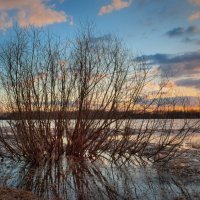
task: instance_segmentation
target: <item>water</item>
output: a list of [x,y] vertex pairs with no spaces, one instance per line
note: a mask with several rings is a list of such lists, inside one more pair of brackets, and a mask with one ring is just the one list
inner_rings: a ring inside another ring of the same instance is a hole
[[[96,199],[124,199],[152,200],[183,199],[200,200],[200,195],[199,191],[200,185],[200,161],[200,149],[194,149],[188,154],[182,154],[185,155],[178,160],[171,161],[171,165],[177,162],[176,169],[170,169],[168,166],[166,169],[150,162],[144,158],[141,160],[136,157],[132,157],[129,161],[125,163],[123,158],[116,162],[108,160],[109,156],[104,154],[105,159],[92,160],[86,159],[80,159],[70,156],[63,156],[63,158],[57,161],[45,160],[38,166],[32,165],[22,160],[20,161],[14,161],[9,159],[5,159],[0,162],[0,185],[14,187],[32,191],[39,196],[43,198],[54,199],[59,199],[59,198],[72,200],[81,199],[91,200]],[[155,121],[156,125],[162,126],[162,120],[153,120],[147,125],[149,123],[141,120],[133,120],[133,129],[139,128],[143,125],[151,127]],[[186,122],[182,120],[174,120],[173,126],[176,131]],[[8,127],[7,121],[2,121],[0,126]],[[197,120],[190,120],[190,126],[196,124]],[[197,160],[195,163],[196,167],[192,167],[192,158]],[[172,125],[167,123],[166,130]],[[54,122],[52,122],[52,127],[54,127]],[[126,121],[124,123],[122,127],[126,125]],[[196,155],[192,154],[196,152]],[[186,169],[186,164],[188,165]]]
[[[194,127],[200,123],[200,119],[132,119],[128,120],[117,120],[117,125],[118,124],[120,124],[120,128],[122,129],[127,126],[129,126],[134,129],[139,129],[144,130],[144,129],[153,127],[169,129],[170,128],[177,130],[181,128],[185,125],[187,129],[187,127]],[[0,120],[0,126],[3,127],[9,127],[9,121],[5,120]],[[104,121],[100,119],[101,120],[88,120],[89,122],[92,121],[94,122],[94,126],[95,125],[101,126]],[[72,119],[67,121],[69,122],[72,128],[75,126],[76,122],[76,120]],[[57,120],[50,120],[51,126],[53,129],[55,126],[55,121]],[[114,122],[112,122],[110,127],[113,128],[117,127],[116,126],[116,123]],[[37,120],[31,120],[34,122],[35,121],[37,124]]]
[[24,166],[23,163],[19,163],[8,161],[6,163],[1,163],[1,180],[0,184],[20,188],[27,190],[31,190],[35,193],[42,197],[53,199],[59,198],[76,200],[77,199],[137,199],[152,200],[157,199],[159,200],[180,198],[187,199],[197,199],[195,195],[199,194],[198,188],[200,185],[199,181],[194,184],[186,184],[187,179],[182,179],[178,176],[173,175],[159,169],[151,165],[145,166],[140,163],[134,164],[130,162],[125,165],[120,165],[120,163],[110,163],[102,161],[96,161],[92,163],[89,161],[75,161],[73,159],[60,163],[53,164],[51,163],[45,164],[41,169],[33,166]]

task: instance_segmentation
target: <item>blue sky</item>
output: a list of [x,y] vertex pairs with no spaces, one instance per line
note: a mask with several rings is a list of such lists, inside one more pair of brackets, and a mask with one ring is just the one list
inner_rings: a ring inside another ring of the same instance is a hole
[[[198,46],[193,39],[200,40],[200,34],[185,34],[175,37],[168,37],[165,33],[179,27],[186,29],[191,26],[200,27],[200,19],[196,20],[189,20],[189,17],[195,12],[200,11],[200,5],[192,3],[190,0],[135,0],[131,1],[130,6],[118,10],[114,10],[110,13],[106,13],[103,15],[99,15],[99,12],[102,6],[108,5],[113,2],[109,0],[85,0],[84,3],[80,3],[80,0],[67,0],[62,4],[58,4],[58,9],[63,10],[73,16],[74,21],[74,25],[73,29],[79,26],[79,21],[86,19],[93,20],[96,25],[98,30],[102,32],[109,33],[107,32],[115,33],[124,39],[131,49],[142,52],[145,54],[164,53],[177,53],[184,52],[187,48],[187,51],[192,51],[200,49],[200,43]],[[61,32],[64,30],[61,27],[65,27],[66,30],[71,28],[60,24]]]
[[200,83],[199,79],[200,75],[200,0],[83,0],[30,0],[0,0],[0,30],[1,42],[8,38],[12,30],[12,27],[16,24],[21,27],[32,25],[38,27],[44,26],[62,37],[73,37],[77,29],[80,25],[80,21],[82,22],[87,21],[94,22],[99,35],[114,33],[124,40],[128,47],[134,52],[142,54],[153,63],[160,66],[162,71],[167,69],[172,70],[181,71],[180,76],[174,75],[171,77],[175,84],[183,89],[190,89],[192,95],[198,92],[200,87]]

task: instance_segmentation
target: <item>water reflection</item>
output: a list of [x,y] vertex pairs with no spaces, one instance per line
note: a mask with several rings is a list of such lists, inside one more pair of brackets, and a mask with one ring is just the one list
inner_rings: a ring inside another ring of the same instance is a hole
[[87,199],[151,199],[174,199],[178,198],[189,199],[197,199],[196,195],[198,192],[199,181],[196,185],[191,185],[184,184],[180,177],[172,175],[155,167],[149,165],[145,166],[140,163],[130,162],[125,165],[118,163],[106,162],[102,160],[95,161],[92,163],[86,160],[78,160],[74,158],[69,158],[60,160],[56,163],[52,163],[51,161],[47,161],[39,166],[26,165],[23,162],[19,163],[8,161],[1,162],[1,185],[8,185],[27,190],[31,190],[36,194],[43,198],[52,199],[80,199],[78,200]]

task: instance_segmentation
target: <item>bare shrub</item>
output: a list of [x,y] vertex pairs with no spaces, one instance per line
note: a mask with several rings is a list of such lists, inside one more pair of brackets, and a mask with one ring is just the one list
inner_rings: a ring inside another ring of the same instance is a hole
[[[44,158],[50,160],[59,160],[61,155],[85,158],[95,159],[101,156],[116,161],[120,159],[124,162],[135,156],[142,159],[147,158],[152,162],[156,161],[167,160],[173,157],[186,136],[193,130],[187,119],[177,129],[176,120],[170,119],[166,111],[176,110],[177,101],[170,99],[163,101],[163,94],[167,93],[166,84],[158,75],[154,76],[151,70],[143,60],[136,60],[117,37],[105,38],[96,38],[89,26],[84,32],[78,34],[74,41],[65,42],[43,31],[29,28],[16,30],[13,38],[2,46],[0,53],[2,93],[5,99],[5,106],[11,117],[6,128],[0,127],[0,142],[3,154],[16,158],[24,158],[29,161],[39,164]],[[148,117],[154,113],[163,113],[160,120]]]

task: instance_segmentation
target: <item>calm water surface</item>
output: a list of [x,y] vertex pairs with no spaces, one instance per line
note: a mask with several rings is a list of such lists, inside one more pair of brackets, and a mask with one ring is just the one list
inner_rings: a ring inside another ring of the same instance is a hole
[[[111,162],[105,159],[92,162],[89,160],[79,160],[72,157],[64,158],[57,162],[45,161],[40,166],[36,166],[25,163],[23,160],[19,162],[6,159],[2,159],[0,162],[0,185],[14,187],[32,191],[39,196],[49,199],[68,199],[72,200],[97,199],[118,199],[159,200],[188,199],[195,200],[200,200],[200,194],[199,190],[200,186],[200,172],[182,174],[176,173],[172,173],[148,162],[144,165],[143,161],[133,158],[131,161],[124,164],[123,159],[116,163],[117,162]],[[175,120],[174,127],[176,130],[184,124],[184,120]],[[135,122],[133,128],[137,128],[141,124],[141,120],[134,120]],[[1,121],[1,126],[7,127],[7,121]],[[190,120],[190,123],[195,124],[197,120]],[[200,161],[196,163],[200,165]]]

